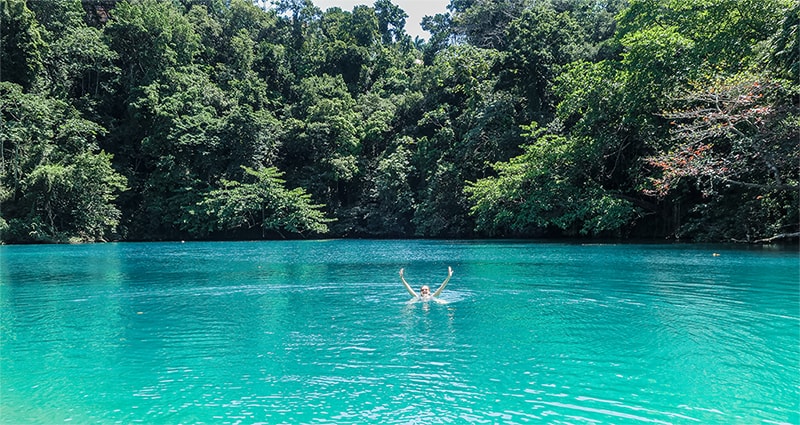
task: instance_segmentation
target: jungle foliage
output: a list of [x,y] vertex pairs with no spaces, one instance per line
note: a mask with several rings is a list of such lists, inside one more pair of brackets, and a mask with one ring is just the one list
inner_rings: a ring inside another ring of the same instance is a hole
[[756,241],[798,237],[800,222],[800,6],[792,0],[451,0],[447,13],[424,18],[429,40],[413,39],[404,31],[407,14],[389,0],[355,8],[319,10],[310,0],[280,0],[266,11],[245,0],[0,0],[0,234],[6,243],[126,240],[224,239],[299,237],[636,237],[718,241]]

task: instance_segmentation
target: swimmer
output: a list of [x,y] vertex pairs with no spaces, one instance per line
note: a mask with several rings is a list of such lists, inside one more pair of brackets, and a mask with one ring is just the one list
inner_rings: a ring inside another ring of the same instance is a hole
[[405,287],[408,292],[417,300],[429,300],[440,295],[443,290],[448,283],[453,273],[452,268],[448,266],[448,276],[436,291],[432,295],[430,292],[430,286],[424,285],[420,288],[420,292],[418,295],[407,282],[404,278],[404,270],[402,267],[399,272],[401,280]]

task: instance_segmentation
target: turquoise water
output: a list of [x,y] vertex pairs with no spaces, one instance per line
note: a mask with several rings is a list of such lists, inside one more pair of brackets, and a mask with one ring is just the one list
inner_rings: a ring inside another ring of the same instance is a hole
[[[334,424],[539,423],[568,424],[799,424],[800,414],[800,261],[797,250],[680,245],[597,245],[503,242],[415,241],[306,241],[298,242],[170,243],[0,247],[0,423],[155,424]],[[397,272],[404,266],[409,284],[439,286],[451,265],[455,273],[439,303],[410,303]]]

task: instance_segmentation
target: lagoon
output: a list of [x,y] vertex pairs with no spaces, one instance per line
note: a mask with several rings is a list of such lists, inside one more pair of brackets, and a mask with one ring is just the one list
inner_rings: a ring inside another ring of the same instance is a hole
[[[161,424],[429,424],[447,423],[660,424],[800,424],[800,258],[796,249],[708,245],[539,243],[524,241],[329,241],[130,243],[84,245],[0,246],[0,423]],[[397,273],[404,266],[409,284],[439,286],[450,265],[455,273],[439,302],[410,302]]]

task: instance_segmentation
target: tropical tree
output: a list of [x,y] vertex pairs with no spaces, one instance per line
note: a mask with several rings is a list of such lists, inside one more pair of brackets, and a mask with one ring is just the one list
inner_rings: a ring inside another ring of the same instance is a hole
[[677,231],[678,235],[695,233],[706,239],[753,240],[796,234],[798,230],[798,207],[800,184],[797,165],[800,161],[800,114],[794,102],[800,88],[786,81],[763,79],[748,74],[713,83],[707,87],[693,89],[679,102],[679,109],[665,111],[664,116],[671,120],[674,144],[670,150],[649,158],[648,162],[662,172],[653,181],[652,190],[662,198],[694,187],[701,196],[692,212],[694,219]]
[[193,235],[204,236],[218,231],[233,232],[240,236],[251,236],[253,228],[263,237],[276,233],[283,237],[287,236],[283,232],[299,236],[324,234],[328,231],[327,224],[332,221],[324,216],[320,205],[312,204],[310,195],[300,188],[289,190],[285,188],[285,181],[281,179],[281,173],[273,167],[256,170],[244,166],[245,176],[244,182],[223,180],[220,188],[208,192],[196,206],[186,207],[187,213],[194,215],[207,216],[191,224],[201,223],[201,228],[187,228]]
[[121,92],[130,95],[138,87],[148,85],[160,77],[164,71],[171,67],[190,64],[199,52],[199,38],[191,23],[175,3],[155,0],[143,0],[134,2],[122,1],[117,3],[113,11],[114,19],[105,27],[104,32],[109,38],[109,45],[117,56],[117,65],[121,71]]
[[424,111],[417,121],[415,134],[416,148],[413,164],[418,173],[415,179],[415,190],[418,194],[413,221],[418,236],[452,236],[470,233],[474,226],[468,214],[468,203],[463,192],[465,182],[482,176],[492,163],[508,157],[508,152],[515,152],[520,141],[510,119],[515,108],[513,99],[493,91],[497,81],[493,68],[500,58],[499,52],[489,49],[481,49],[470,46],[452,46],[437,55],[434,65],[423,70],[421,89],[427,96],[420,102]]
[[27,90],[31,89],[33,85],[40,77],[40,73],[43,68],[43,57],[45,53],[46,45],[42,37],[43,29],[36,19],[34,14],[27,6],[25,0],[0,0],[0,21],[3,27],[0,33],[0,73],[2,80],[18,84]]
[[593,235],[623,236],[625,227],[639,214],[631,202],[605,189],[591,178],[591,173],[587,173],[597,161],[597,151],[585,140],[553,135],[533,125],[526,128],[525,136],[533,140],[525,149],[525,153],[506,162],[494,164],[497,176],[480,179],[470,184],[466,189],[473,204],[471,212],[476,218],[478,230],[492,236],[540,235],[551,234],[555,228],[568,235]]
[[397,43],[406,42],[410,41],[408,36],[405,32],[405,28],[407,13],[398,6],[392,3],[391,0],[376,0],[374,4],[374,9],[378,19],[379,32],[383,43],[387,45]]
[[278,162],[280,169],[286,171],[287,179],[291,184],[306,188],[316,199],[324,203],[333,211],[346,204],[353,193],[349,189],[349,184],[359,172],[357,158],[360,145],[360,132],[358,115],[355,109],[355,102],[348,90],[342,77],[324,75],[320,77],[309,77],[300,82],[298,89],[299,101],[293,106],[293,118],[284,123],[285,132]]
[[0,164],[0,201],[3,205],[0,227],[3,231],[2,240],[12,242],[56,242],[72,240],[88,241],[105,240],[117,237],[120,211],[114,203],[118,194],[126,188],[126,180],[112,168],[112,156],[97,149],[97,139],[107,131],[94,123],[83,118],[75,108],[64,102],[34,94],[23,93],[22,86],[2,81],[0,85],[0,149],[2,153]]

